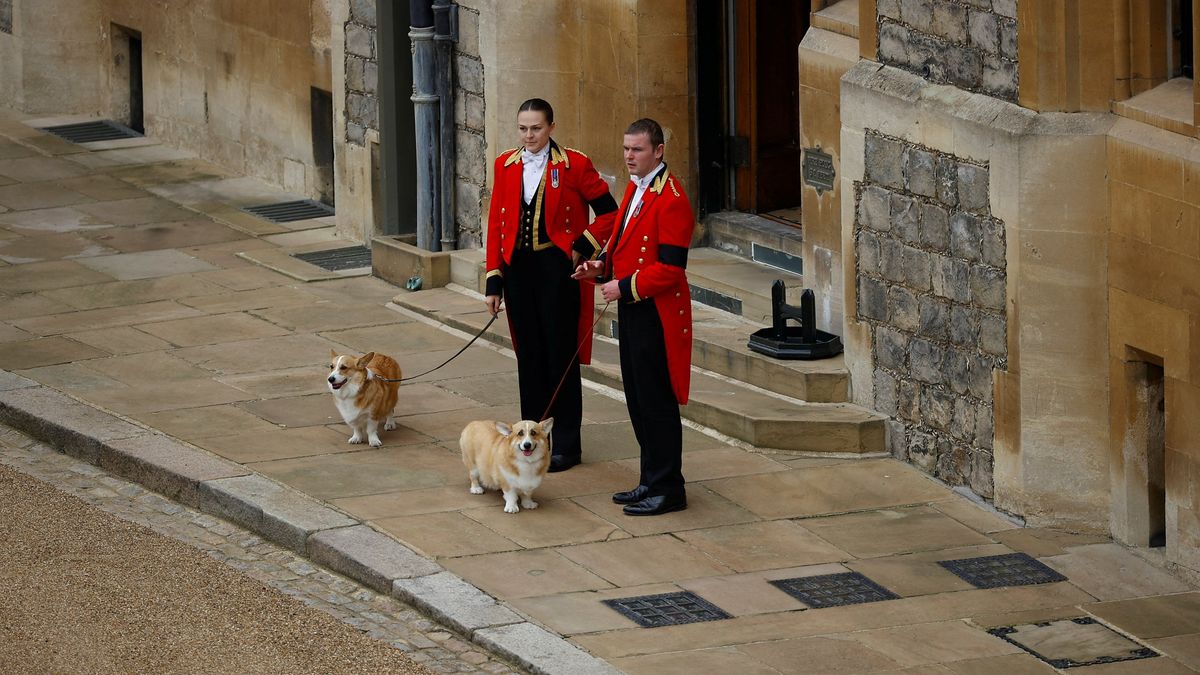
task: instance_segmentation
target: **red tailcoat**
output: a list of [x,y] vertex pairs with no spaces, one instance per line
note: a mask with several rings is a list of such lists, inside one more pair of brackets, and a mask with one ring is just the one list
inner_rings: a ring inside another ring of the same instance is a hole
[[[620,280],[623,300],[637,302],[652,297],[662,323],[671,383],[679,404],[687,404],[689,391],[692,344],[692,328],[690,293],[685,271],[687,255],[691,242],[695,219],[689,200],[669,170],[664,169],[643,195],[639,206],[635,208],[617,242],[614,250],[606,254],[612,270],[611,278]],[[635,183],[629,182],[618,213],[624,215],[636,191]]]
[[[599,216],[589,225],[589,203],[612,203],[608,184],[603,181],[587,156],[570,148],[561,148],[552,140],[544,175],[544,195],[541,210],[550,242],[535,242],[535,248],[556,246],[569,256],[573,250],[581,253],[584,259],[593,259],[598,256],[611,233],[616,213],[612,211]],[[503,276],[519,234],[523,189],[522,148],[503,152],[495,161],[493,187],[486,238],[487,277]],[[594,321],[595,289],[592,283],[580,283],[581,300],[578,321],[581,363],[590,363],[592,344],[592,325]]]

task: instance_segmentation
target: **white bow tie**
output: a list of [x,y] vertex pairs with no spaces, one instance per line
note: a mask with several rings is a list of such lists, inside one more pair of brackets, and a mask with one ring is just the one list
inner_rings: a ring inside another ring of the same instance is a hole
[[522,151],[522,162],[526,164],[540,165],[540,164],[544,163],[548,155],[548,149],[543,149],[542,151],[535,153],[526,149]]

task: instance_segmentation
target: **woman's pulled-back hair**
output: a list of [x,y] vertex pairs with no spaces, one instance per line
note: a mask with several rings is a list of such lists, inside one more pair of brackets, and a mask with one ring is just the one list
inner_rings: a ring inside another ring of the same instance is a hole
[[539,98],[532,98],[523,102],[518,109],[518,113],[526,111],[533,111],[542,112],[546,119],[547,123],[554,123],[554,112],[550,103],[543,99]]

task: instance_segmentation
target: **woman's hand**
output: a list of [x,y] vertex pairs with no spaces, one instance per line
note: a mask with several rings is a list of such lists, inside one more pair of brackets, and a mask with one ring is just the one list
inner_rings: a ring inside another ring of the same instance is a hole
[[485,299],[485,305],[492,316],[496,316],[501,309],[502,299],[500,295],[488,295]]

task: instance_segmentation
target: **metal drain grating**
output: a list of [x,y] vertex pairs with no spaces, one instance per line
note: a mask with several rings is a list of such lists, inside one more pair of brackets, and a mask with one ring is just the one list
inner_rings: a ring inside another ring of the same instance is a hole
[[992,635],[998,637],[1020,648],[1055,668],[1062,669],[1158,657],[1157,652],[1118,633],[1099,623],[1092,616],[994,628],[987,630]]
[[692,284],[689,284],[692,299],[703,304],[728,312],[739,315],[742,315],[742,300],[717,291]]
[[649,628],[719,620],[730,618],[728,613],[689,591],[672,593],[603,600],[603,603],[643,627]]
[[84,143],[134,138],[141,138],[142,134],[121,124],[108,120],[96,120],[92,121],[46,127],[43,130],[75,143]]
[[317,251],[305,253],[291,254],[296,258],[330,271],[337,271],[372,266],[370,249],[362,246],[352,246],[343,248]]
[[334,209],[322,203],[312,200],[299,200],[286,202],[247,207],[241,210],[276,223],[282,223],[335,215]]
[[856,572],[843,573],[775,580],[769,582],[811,608],[822,608],[874,602],[899,598],[895,594],[861,574]]
[[1062,575],[1025,553],[1014,553],[993,556],[941,561],[937,563],[974,586],[981,589],[1013,586],[1032,585],[1066,581],[1066,577]]

